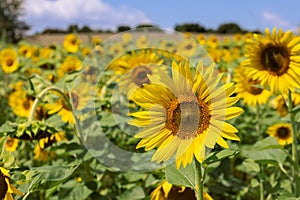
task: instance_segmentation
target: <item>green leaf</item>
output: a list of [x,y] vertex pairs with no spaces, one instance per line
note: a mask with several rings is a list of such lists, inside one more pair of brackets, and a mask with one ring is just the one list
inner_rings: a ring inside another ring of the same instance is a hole
[[216,152],[210,153],[204,161],[205,164],[211,164],[217,162],[221,160],[237,154],[239,153],[238,151],[227,149],[223,149],[225,150],[222,150],[218,152]]
[[136,200],[143,199],[145,198],[145,194],[141,186],[136,186],[130,189],[125,191],[119,198],[119,200]]
[[194,188],[196,187],[196,182],[197,184],[196,177],[196,165],[194,160],[193,158],[193,162],[184,168],[182,166],[178,169],[176,168],[176,164],[174,163],[171,164],[166,167],[165,171],[166,177],[169,183],[176,185],[184,186]]
[[26,180],[30,180],[30,184],[27,192],[31,192],[40,190],[44,190],[45,188],[49,189],[53,187],[57,186],[67,180],[75,171],[78,168],[79,164],[73,164],[75,165],[67,166],[47,166],[31,168],[32,169],[22,172],[26,176]]
[[273,161],[283,164],[287,156],[287,154],[286,153],[278,143],[275,138],[271,137],[268,137],[256,143],[247,150],[242,151],[242,155],[248,158],[252,159],[256,161]]
[[17,124],[15,123],[9,122],[11,121],[6,121],[5,123],[0,126],[0,133],[7,133],[14,132],[16,130]]

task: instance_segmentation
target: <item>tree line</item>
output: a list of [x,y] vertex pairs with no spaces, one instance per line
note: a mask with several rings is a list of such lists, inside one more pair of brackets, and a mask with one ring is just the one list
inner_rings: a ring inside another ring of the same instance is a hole
[[[22,6],[23,0],[0,0],[0,35],[3,40],[11,42],[15,42],[21,39],[30,27],[23,21],[19,18],[22,14]],[[141,24],[135,27],[133,27],[126,25],[122,25],[118,26],[116,31],[99,29],[97,30],[90,28],[87,24],[80,27],[76,24],[71,24],[65,29],[52,28],[48,28],[37,34],[65,33],[75,32],[80,33],[88,33],[92,32],[105,33],[122,32],[130,30],[134,30],[139,31],[139,28],[143,28],[147,27],[150,28],[149,31],[160,32],[164,32],[161,28],[155,25],[149,24]],[[208,33],[218,33],[227,34],[251,32],[260,32],[257,30],[246,30],[242,28],[236,23],[231,22],[229,23],[223,23],[216,29],[207,28],[197,23],[187,23],[179,24],[175,25],[174,30],[181,32]]]

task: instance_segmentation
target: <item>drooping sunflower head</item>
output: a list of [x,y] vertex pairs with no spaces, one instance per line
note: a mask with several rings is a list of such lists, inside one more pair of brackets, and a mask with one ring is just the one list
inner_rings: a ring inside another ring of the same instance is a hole
[[254,106],[259,105],[266,104],[272,93],[269,91],[260,87],[259,88],[260,82],[259,80],[252,80],[254,79],[248,77],[248,73],[243,68],[239,67],[234,70],[234,77],[233,79],[236,83],[236,88],[237,96],[239,96],[244,101],[246,105],[252,105]]
[[279,92],[283,93],[287,93],[288,89],[292,91],[296,88],[300,88],[300,82],[298,81],[300,76],[299,63],[300,65],[300,43],[299,45],[300,37],[296,36],[290,31],[284,33],[280,28],[277,34],[276,28],[274,28],[271,34],[267,27],[265,35],[254,35],[254,40],[248,40],[248,41],[245,47],[245,52],[247,59],[242,62],[243,66],[250,68],[249,75],[255,80],[259,80],[263,86],[269,86],[271,91],[275,93]]
[[291,124],[287,123],[278,123],[273,125],[268,128],[267,133],[271,136],[275,137],[280,145],[292,144],[292,133]]
[[228,145],[222,137],[233,140],[240,140],[236,135],[237,129],[224,121],[237,116],[243,112],[241,108],[231,106],[238,101],[238,97],[230,97],[234,92],[233,84],[231,83],[221,86],[219,85],[222,75],[216,75],[213,65],[204,70],[201,61],[196,70],[191,70],[188,62],[172,63],[172,76],[165,72],[161,72],[155,75],[148,75],[151,84],[147,84],[135,91],[133,95],[133,101],[146,110],[137,112],[131,114],[134,118],[130,124],[145,128],[134,137],[142,138],[136,148],[145,147],[145,151],[158,147],[151,161],[163,162],[167,161],[175,155],[176,165],[179,169],[180,165],[184,167],[191,162],[194,157],[201,163],[205,157],[207,148],[213,148],[216,143],[227,149]]
[[79,46],[81,42],[75,34],[68,34],[68,36],[67,34],[63,43],[63,45],[66,51],[72,53],[74,53],[78,51],[79,47]]
[[11,73],[17,70],[19,66],[18,58],[17,53],[14,49],[10,48],[5,48],[7,49],[3,49],[0,53],[0,59],[2,68],[5,73]]

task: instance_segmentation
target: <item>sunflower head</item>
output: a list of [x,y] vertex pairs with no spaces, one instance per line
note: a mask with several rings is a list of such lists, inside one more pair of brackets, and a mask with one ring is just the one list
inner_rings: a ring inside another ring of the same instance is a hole
[[10,48],[5,48],[7,49],[3,49],[0,53],[0,59],[2,68],[5,73],[11,73],[17,70],[19,66],[18,61],[17,53],[14,49]]
[[72,53],[74,53],[78,51],[80,43],[81,42],[75,34],[68,34],[65,38],[64,43],[63,41],[63,45],[66,51]]
[[280,145],[292,144],[292,132],[291,125],[288,123],[278,123],[280,124],[275,124],[269,127],[267,131],[267,133],[271,136],[275,137]]
[[155,51],[151,50],[142,50],[140,51],[133,51],[119,58],[111,64],[110,68],[114,70],[115,74],[122,75],[121,79],[119,81],[119,85],[120,89],[126,93],[129,98],[135,89],[141,87],[145,84],[149,84],[150,80],[148,79],[148,75],[157,74],[159,70],[166,70],[162,65],[163,61],[160,57]]
[[247,105],[251,105],[255,106],[258,105],[266,104],[271,95],[271,92],[260,87],[259,88],[260,82],[259,80],[254,80],[246,75],[248,75],[248,73],[243,68],[239,67],[234,70],[234,77],[233,79],[236,83],[236,88],[237,96],[239,96]]
[[8,186],[6,180],[5,181],[6,177],[2,172],[0,169],[0,199],[2,200],[4,199],[6,195],[8,190]]
[[158,147],[151,161],[164,162],[175,156],[177,169],[183,164],[183,167],[192,162],[194,156],[201,163],[205,157],[207,148],[213,148],[216,143],[228,149],[228,145],[223,138],[238,140],[240,139],[235,135],[237,129],[224,121],[242,113],[242,109],[237,107],[229,107],[238,101],[239,97],[231,97],[234,91],[233,84],[231,83],[221,86],[219,85],[222,75],[216,75],[213,64],[204,70],[201,61],[195,71],[191,69],[188,62],[172,63],[171,75],[167,72],[162,72],[155,75],[148,75],[151,84],[146,84],[141,88],[137,88],[133,95],[133,101],[146,110],[130,114],[135,117],[130,124],[145,128],[134,137],[143,139],[138,143],[137,148],[145,147],[145,151]]
[[19,143],[18,139],[14,138],[8,137],[5,143],[5,149],[10,152],[14,152],[18,146],[18,141]]
[[300,55],[299,57],[300,50],[299,45],[300,37],[294,36],[294,34],[290,31],[283,33],[280,28],[277,34],[276,28],[274,28],[271,34],[267,27],[265,35],[254,35],[254,40],[248,40],[245,49],[247,59],[241,63],[246,67],[250,68],[249,75],[255,80],[259,80],[263,86],[269,86],[271,91],[276,93],[278,92],[285,93],[289,90],[294,91],[295,87],[299,88],[300,84],[297,77],[300,75],[300,71],[297,69],[300,63]]
[[67,57],[66,57],[62,64],[59,67],[57,71],[58,71],[58,75],[59,77],[63,77],[64,75],[65,74],[80,70],[82,66],[80,65],[82,64],[78,57],[74,56],[69,56]]
[[[150,194],[151,200],[196,200],[195,194],[193,190],[191,188],[180,186],[176,186],[172,184],[165,180],[166,181],[161,182],[157,188]],[[208,193],[204,192],[204,200],[212,200],[212,199]]]

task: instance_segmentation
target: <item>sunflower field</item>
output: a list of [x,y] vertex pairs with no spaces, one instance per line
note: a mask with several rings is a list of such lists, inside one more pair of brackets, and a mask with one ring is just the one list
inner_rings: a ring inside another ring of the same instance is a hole
[[149,27],[137,32],[129,31],[116,34],[104,40],[96,36],[90,36],[88,42],[83,42],[76,33],[67,34],[61,44],[40,45],[23,40],[16,44],[0,43],[0,192],[0,200],[24,199],[29,200],[61,200],[65,199],[100,200],[212,200],[236,199],[263,200],[287,200],[300,199],[299,133],[300,111],[300,36],[290,31],[285,32],[276,27],[259,34],[211,35],[171,32],[160,33],[159,38]]

